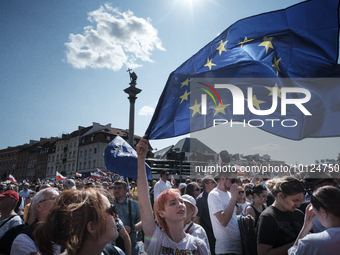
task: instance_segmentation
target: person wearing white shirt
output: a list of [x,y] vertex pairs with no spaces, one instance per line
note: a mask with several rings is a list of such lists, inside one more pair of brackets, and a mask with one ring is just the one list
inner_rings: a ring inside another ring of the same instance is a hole
[[164,169],[161,173],[161,177],[159,181],[155,184],[154,189],[154,200],[156,200],[157,196],[163,192],[164,191],[168,189],[172,188],[172,187],[169,181],[167,181],[167,180],[169,176],[169,172],[165,170]]

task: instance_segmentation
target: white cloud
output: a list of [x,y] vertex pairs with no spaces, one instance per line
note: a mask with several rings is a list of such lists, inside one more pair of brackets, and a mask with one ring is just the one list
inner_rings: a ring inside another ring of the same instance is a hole
[[114,8],[110,5],[106,4],[105,6],[101,6],[98,10],[88,13],[88,20],[92,23],[96,24],[96,27],[90,26],[84,27],[84,34],[69,34],[69,42],[65,43],[67,50],[67,62],[71,64],[76,68],[84,68],[88,67],[97,68],[106,68],[118,71],[125,65],[130,68],[134,68],[142,66],[138,61],[154,62],[149,58],[153,50],[165,50],[162,46],[161,40],[157,37],[157,31],[150,23],[150,19],[137,18],[131,11],[123,12],[119,12],[118,8]]
[[276,150],[281,149],[281,146],[277,144],[273,144],[267,143],[269,144],[266,144],[258,146],[251,148],[253,150],[257,151],[268,152]]
[[140,110],[138,114],[142,116],[152,116],[154,112],[154,108],[147,106],[143,106]]

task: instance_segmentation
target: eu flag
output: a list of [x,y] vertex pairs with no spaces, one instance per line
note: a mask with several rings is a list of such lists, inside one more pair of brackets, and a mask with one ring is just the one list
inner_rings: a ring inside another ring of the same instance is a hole
[[[120,136],[116,136],[114,140],[109,143],[104,152],[104,158],[106,169],[110,171],[120,175],[126,177],[137,179],[137,166],[138,168],[137,159],[137,154],[135,150],[122,138]],[[146,169],[146,174],[148,179],[151,180],[151,169],[148,164],[145,163]]]
[[[217,119],[224,123],[235,121],[258,127],[270,133],[291,139],[298,140],[308,137],[327,137],[340,135],[340,89],[339,82],[340,68],[337,63],[339,42],[339,0],[313,0],[300,3],[282,10],[262,14],[237,21],[212,41],[170,74],[146,133],[149,139],[162,139],[181,135],[214,126]],[[231,84],[237,86],[241,96],[237,97],[228,89],[216,86],[217,83]],[[245,112],[236,114],[236,102]],[[271,113],[264,115],[259,111],[267,110]],[[248,92],[251,87],[252,93]]]

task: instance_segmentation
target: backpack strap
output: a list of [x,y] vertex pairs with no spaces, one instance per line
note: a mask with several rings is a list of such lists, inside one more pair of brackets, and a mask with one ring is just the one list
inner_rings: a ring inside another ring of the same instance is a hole
[[0,228],[4,225],[11,219],[16,216],[18,215],[16,214],[14,215],[10,216],[12,217],[7,218],[7,220],[1,224]]

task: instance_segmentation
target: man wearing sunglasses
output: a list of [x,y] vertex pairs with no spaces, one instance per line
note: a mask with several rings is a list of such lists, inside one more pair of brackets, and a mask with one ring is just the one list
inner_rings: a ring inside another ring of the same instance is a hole
[[216,239],[215,250],[215,254],[243,254],[240,231],[239,229],[236,212],[236,203],[238,195],[238,190],[236,182],[237,174],[229,172],[222,172],[217,175],[220,180],[216,188],[211,191],[208,196],[208,203],[210,216],[214,235]]
[[[47,188],[39,191],[32,199],[30,209],[35,219],[35,220],[31,225],[24,227],[22,231],[17,236],[14,240],[11,247],[11,254],[15,254],[17,255],[35,253],[40,252],[35,244],[33,236],[33,232],[38,223],[46,220],[47,215],[59,193],[56,189],[52,188]],[[60,247],[56,245],[54,254],[60,254]]]
[[155,184],[154,189],[154,201],[156,200],[157,196],[161,194],[164,191],[168,189],[173,188],[168,180],[169,176],[169,172],[166,170],[162,170],[161,175],[161,177],[159,181]]

